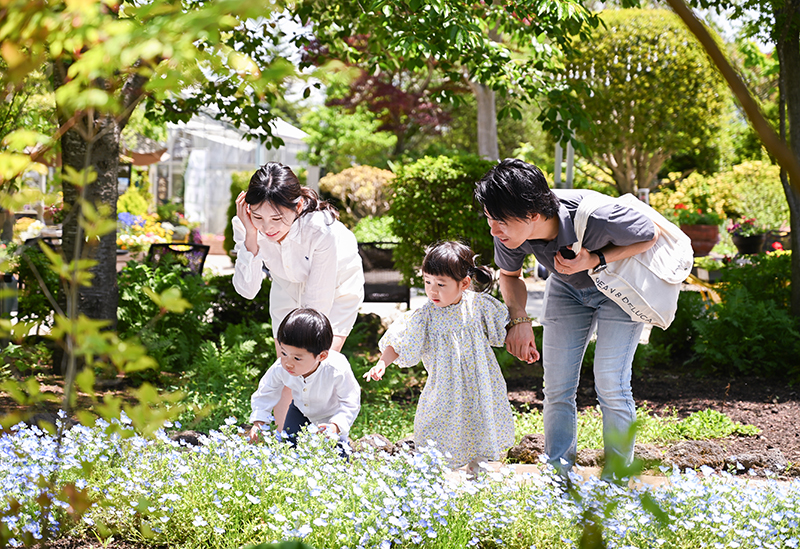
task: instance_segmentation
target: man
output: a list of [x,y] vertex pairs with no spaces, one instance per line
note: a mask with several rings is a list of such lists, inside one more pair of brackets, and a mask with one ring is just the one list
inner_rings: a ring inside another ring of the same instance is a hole
[[649,218],[625,206],[613,204],[600,207],[589,217],[580,252],[576,255],[570,248],[577,240],[572,220],[581,201],[591,190],[551,190],[539,168],[519,160],[506,159],[487,172],[477,185],[475,195],[484,209],[494,240],[496,264],[500,267],[500,289],[511,316],[505,346],[513,356],[530,363],[539,359],[530,319],[526,313],[527,289],[521,274],[525,256],[531,254],[553,274],[547,280],[541,322],[543,326],[544,410],[545,452],[558,471],[568,471],[574,464],[577,451],[577,412],[575,400],[583,354],[594,330],[597,334],[594,367],[595,386],[603,416],[604,443],[607,462],[613,457],[630,464],[633,453],[633,440],[622,442],[636,418],[630,382],[632,361],[643,327],[597,289],[587,272],[604,270],[608,264],[640,253],[650,248],[659,236],[659,229]]

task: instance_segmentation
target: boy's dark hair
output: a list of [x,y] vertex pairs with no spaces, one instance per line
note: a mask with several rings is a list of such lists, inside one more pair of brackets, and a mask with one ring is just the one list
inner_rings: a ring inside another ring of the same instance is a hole
[[277,332],[278,343],[303,349],[317,356],[322,352],[330,350],[333,340],[333,333],[331,325],[326,316],[314,309],[306,308],[298,308],[289,313],[281,323]]
[[530,215],[539,214],[548,219],[554,218],[558,213],[560,203],[548,185],[544,175],[538,167],[517,159],[504,159],[487,172],[476,185],[475,196],[491,219],[502,221],[513,218],[525,219]]
[[428,248],[422,264],[422,273],[434,276],[446,276],[459,282],[469,275],[472,279],[475,288],[486,291],[492,285],[493,275],[489,267],[476,265],[477,256],[467,245],[454,241],[441,241]]

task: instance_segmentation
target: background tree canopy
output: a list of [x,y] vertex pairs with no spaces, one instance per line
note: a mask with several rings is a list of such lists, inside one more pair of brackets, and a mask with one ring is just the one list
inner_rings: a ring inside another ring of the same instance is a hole
[[597,29],[590,40],[578,44],[569,64],[569,82],[585,81],[592,89],[582,92],[578,86],[580,101],[593,123],[588,131],[579,130],[578,135],[590,149],[592,162],[612,176],[621,193],[635,192],[637,188],[652,188],[655,184],[654,179],[664,162],[677,151],[699,149],[714,141],[719,132],[726,96],[722,82],[702,48],[673,13],[663,10],[620,10],[601,13],[606,29]]

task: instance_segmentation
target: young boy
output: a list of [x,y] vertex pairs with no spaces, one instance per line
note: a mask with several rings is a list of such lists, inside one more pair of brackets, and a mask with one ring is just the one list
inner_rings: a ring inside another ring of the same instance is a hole
[[251,442],[257,439],[263,425],[271,419],[271,411],[279,401],[283,387],[288,387],[292,392],[293,399],[287,412],[284,429],[292,441],[302,427],[311,423],[328,433],[338,436],[340,440],[346,440],[348,433],[360,410],[360,387],[346,358],[339,352],[330,350],[333,339],[332,327],[326,316],[313,309],[294,309],[284,318],[277,332],[279,356],[277,361],[263,376],[256,391],[251,398],[252,412],[250,418],[253,426],[249,434]]

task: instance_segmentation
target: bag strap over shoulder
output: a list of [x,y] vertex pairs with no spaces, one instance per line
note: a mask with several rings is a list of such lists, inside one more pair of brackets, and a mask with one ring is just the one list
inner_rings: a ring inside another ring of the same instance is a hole
[[576,254],[580,251],[589,216],[596,210],[601,207],[608,204],[613,204],[617,202],[616,198],[593,191],[589,191],[581,201],[577,209],[573,222],[577,240],[572,249]]

